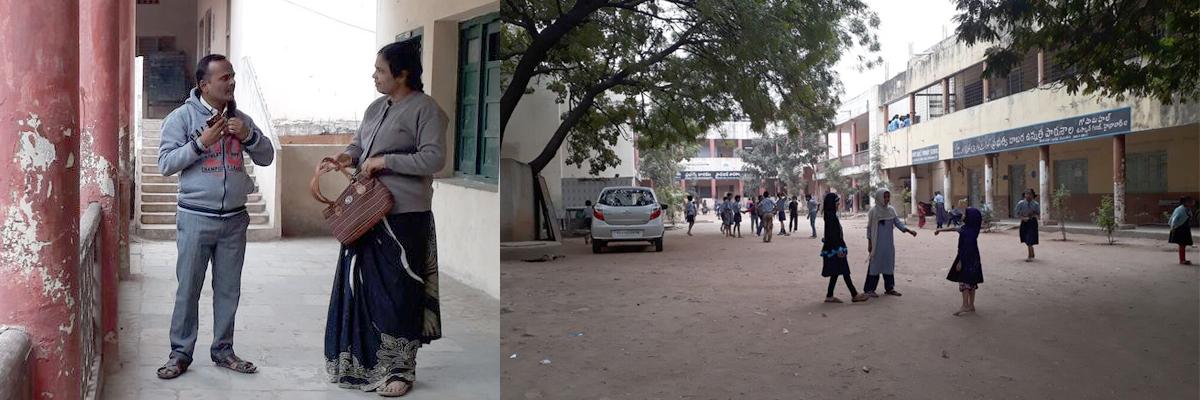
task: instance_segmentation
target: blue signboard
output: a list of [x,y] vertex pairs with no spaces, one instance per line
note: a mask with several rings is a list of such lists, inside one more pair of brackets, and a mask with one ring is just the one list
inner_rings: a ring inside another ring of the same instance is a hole
[[935,145],[925,147],[912,150],[911,164],[915,165],[938,161],[940,158],[940,146],[935,144]]
[[1007,130],[954,141],[953,146],[953,156],[957,158],[1036,146],[1060,143],[1126,133],[1131,130],[1131,112],[1129,107],[1121,108]]

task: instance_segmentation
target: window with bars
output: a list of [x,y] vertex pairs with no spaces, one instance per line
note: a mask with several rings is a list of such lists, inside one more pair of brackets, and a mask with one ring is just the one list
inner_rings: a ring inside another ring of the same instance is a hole
[[500,23],[498,14],[491,14],[460,23],[458,95],[457,103],[458,113],[455,136],[455,173],[494,182],[498,178],[500,123],[499,125],[500,77],[499,37]]
[[1056,160],[1054,163],[1054,172],[1055,186],[1064,185],[1073,194],[1088,194],[1088,159],[1072,159],[1070,160]]
[[1167,151],[1155,151],[1140,153],[1129,153],[1126,157],[1126,192],[1131,193],[1162,193],[1167,191]]

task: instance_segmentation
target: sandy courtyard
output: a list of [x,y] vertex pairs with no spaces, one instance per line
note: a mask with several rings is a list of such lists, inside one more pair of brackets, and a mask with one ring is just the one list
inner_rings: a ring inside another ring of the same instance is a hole
[[[827,280],[820,276],[819,240],[810,238],[807,225],[799,233],[762,244],[743,223],[745,239],[722,238],[717,223],[699,222],[690,238],[681,230],[668,231],[663,254],[635,246],[593,255],[580,238],[564,242],[565,259],[542,263],[504,262],[502,266],[502,381],[504,399],[1037,399],[1064,398],[1109,399],[1197,399],[1200,382],[1200,267],[1177,265],[1173,245],[1164,242],[1129,239],[1109,247],[1100,236],[1068,235],[1069,242],[1050,240],[1058,236],[1043,232],[1036,262],[1027,263],[1015,230],[982,234],[980,239],[985,279],[977,295],[978,314],[952,317],[961,300],[956,284],[943,279],[955,253],[956,233],[933,236],[930,224],[915,238],[897,233],[897,288],[904,297],[883,296],[864,303],[850,303],[847,289],[840,281],[835,293],[846,304],[822,304]],[[855,286],[861,291],[865,278],[865,220],[843,220]],[[1194,247],[1189,258],[1200,261]]]

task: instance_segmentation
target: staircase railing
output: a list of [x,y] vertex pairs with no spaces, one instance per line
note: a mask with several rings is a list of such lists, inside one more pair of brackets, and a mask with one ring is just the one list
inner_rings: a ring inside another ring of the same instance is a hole
[[235,96],[237,98],[239,110],[250,116],[261,131],[271,141],[276,153],[275,161],[269,166],[256,168],[255,176],[266,207],[268,218],[268,224],[273,228],[275,238],[281,234],[281,228],[278,213],[280,202],[280,181],[277,167],[280,162],[280,151],[282,147],[274,126],[269,109],[267,104],[252,61],[249,56],[243,56],[235,67],[238,76]]
[[84,399],[95,399],[99,397],[98,390],[101,386],[102,375],[100,370],[101,358],[100,295],[101,297],[99,250],[97,239],[101,210],[98,203],[92,202],[83,210],[80,221],[79,264],[78,285],[80,304],[80,314],[82,369],[81,385]]

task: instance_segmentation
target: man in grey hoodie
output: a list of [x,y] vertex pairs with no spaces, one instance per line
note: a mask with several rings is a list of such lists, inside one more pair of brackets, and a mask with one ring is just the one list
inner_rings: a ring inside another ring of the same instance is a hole
[[254,365],[239,358],[233,351],[234,320],[239,300],[241,278],[249,219],[245,205],[248,194],[254,191],[254,183],[244,170],[244,152],[256,165],[267,166],[274,161],[273,145],[248,116],[237,110],[234,100],[234,69],[224,56],[213,54],[200,59],[196,71],[196,87],[184,104],[168,115],[163,123],[158,164],[163,176],[179,174],[177,209],[177,290],[170,331],[171,352],[168,362],[156,372],[159,378],[172,379],[185,372],[190,364],[198,330],[198,302],[210,260],[213,266],[214,339],[210,351],[212,360],[219,366],[243,373],[257,372]]

